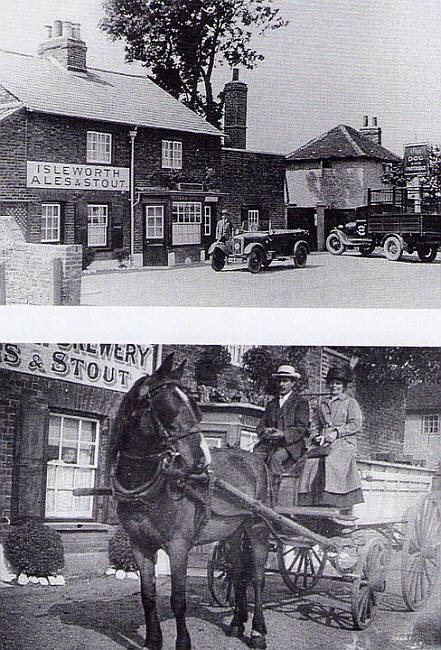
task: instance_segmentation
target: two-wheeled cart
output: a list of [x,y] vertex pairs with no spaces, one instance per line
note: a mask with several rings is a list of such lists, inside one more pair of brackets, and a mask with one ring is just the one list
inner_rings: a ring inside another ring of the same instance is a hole
[[[336,508],[300,506],[271,508],[253,499],[221,479],[214,478],[215,488],[225,491],[253,513],[266,521],[273,532],[269,549],[277,554],[278,571],[267,568],[267,572],[278,572],[289,590],[299,595],[309,594],[323,577],[348,584],[351,594],[351,612],[355,629],[364,629],[372,622],[386,589],[386,574],[392,551],[401,551],[401,591],[406,606],[411,612],[421,608],[430,598],[439,578],[441,563],[441,509],[436,499],[429,493],[404,516],[374,524],[358,524],[355,517],[341,515]],[[219,542],[214,549],[207,568],[208,586],[215,601],[221,605],[230,604],[232,596],[232,585],[228,560],[227,543]],[[331,575],[324,573],[327,567],[333,568]]]

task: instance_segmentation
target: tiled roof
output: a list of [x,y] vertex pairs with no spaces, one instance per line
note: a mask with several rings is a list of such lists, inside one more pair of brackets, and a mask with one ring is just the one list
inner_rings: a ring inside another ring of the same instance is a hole
[[321,136],[310,141],[287,156],[287,160],[301,161],[327,159],[358,158],[371,158],[389,162],[399,162],[401,159],[393,153],[364,136],[358,130],[346,125],[340,124]]
[[420,411],[424,410],[428,410],[432,411],[437,410],[441,412],[441,384],[425,384],[424,383],[411,385],[407,391],[406,406],[408,410],[416,410]]
[[17,98],[28,109],[39,112],[140,126],[168,129],[221,136],[221,132],[163,90],[148,78],[144,76],[124,74],[89,68],[87,74],[77,73],[69,71],[56,61],[38,56],[32,56],[0,50],[0,84]]

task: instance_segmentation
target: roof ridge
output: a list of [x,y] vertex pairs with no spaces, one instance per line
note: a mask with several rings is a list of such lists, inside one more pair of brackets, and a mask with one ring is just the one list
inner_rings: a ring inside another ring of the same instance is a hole
[[2,48],[0,48],[0,52],[3,52],[9,54],[14,54],[18,56],[21,56],[29,58],[39,58],[38,55],[29,54],[13,51],[15,50],[9,50]]
[[338,124],[338,128],[343,132],[343,134],[348,140],[358,154],[362,156],[366,156],[366,152],[363,151],[363,150],[356,142],[349,132],[347,126],[343,124],[339,125]]

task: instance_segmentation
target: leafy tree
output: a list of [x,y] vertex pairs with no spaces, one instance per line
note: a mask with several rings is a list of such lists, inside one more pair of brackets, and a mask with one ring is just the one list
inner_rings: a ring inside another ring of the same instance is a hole
[[[429,164],[428,173],[423,176],[419,175],[421,185],[427,195],[434,197],[441,197],[441,149],[439,145],[429,145]],[[406,187],[406,182],[412,178],[417,176],[417,173],[413,176],[405,173],[403,160],[395,165],[383,175],[383,182],[388,183],[395,187]]]
[[276,372],[279,365],[286,364],[292,364],[301,375],[298,385],[300,389],[307,386],[307,377],[302,365],[304,357],[307,351],[306,347],[284,346],[257,346],[245,351],[243,358],[243,371],[245,375],[252,383],[254,389],[259,392],[274,393],[276,390],[276,383],[272,377],[272,373]]
[[206,345],[204,348],[195,364],[195,378],[198,385],[202,385],[217,386],[217,381],[218,375],[231,363],[231,357],[226,347],[218,345]]
[[99,27],[114,40],[122,39],[126,41],[126,60],[131,61],[141,61],[150,70],[152,78],[157,84],[197,112],[202,114],[214,125],[219,126],[223,107],[223,98],[215,99],[212,84],[212,75],[215,68],[225,63],[234,66],[241,65],[252,70],[264,57],[250,45],[257,29],[260,36],[268,29],[276,29],[287,24],[279,15],[279,9],[273,7],[275,0],[105,0],[103,5],[105,14]]

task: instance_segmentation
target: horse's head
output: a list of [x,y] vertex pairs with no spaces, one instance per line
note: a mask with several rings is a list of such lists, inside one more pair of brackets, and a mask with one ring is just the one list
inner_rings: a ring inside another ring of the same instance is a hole
[[126,417],[130,423],[130,444],[132,453],[136,447],[137,453],[147,455],[169,451],[175,455],[175,463],[188,471],[199,471],[210,463],[210,453],[199,428],[201,413],[196,403],[186,392],[181,383],[185,362],[173,370],[173,352],[152,375],[143,377],[136,382],[127,395],[126,408]]

